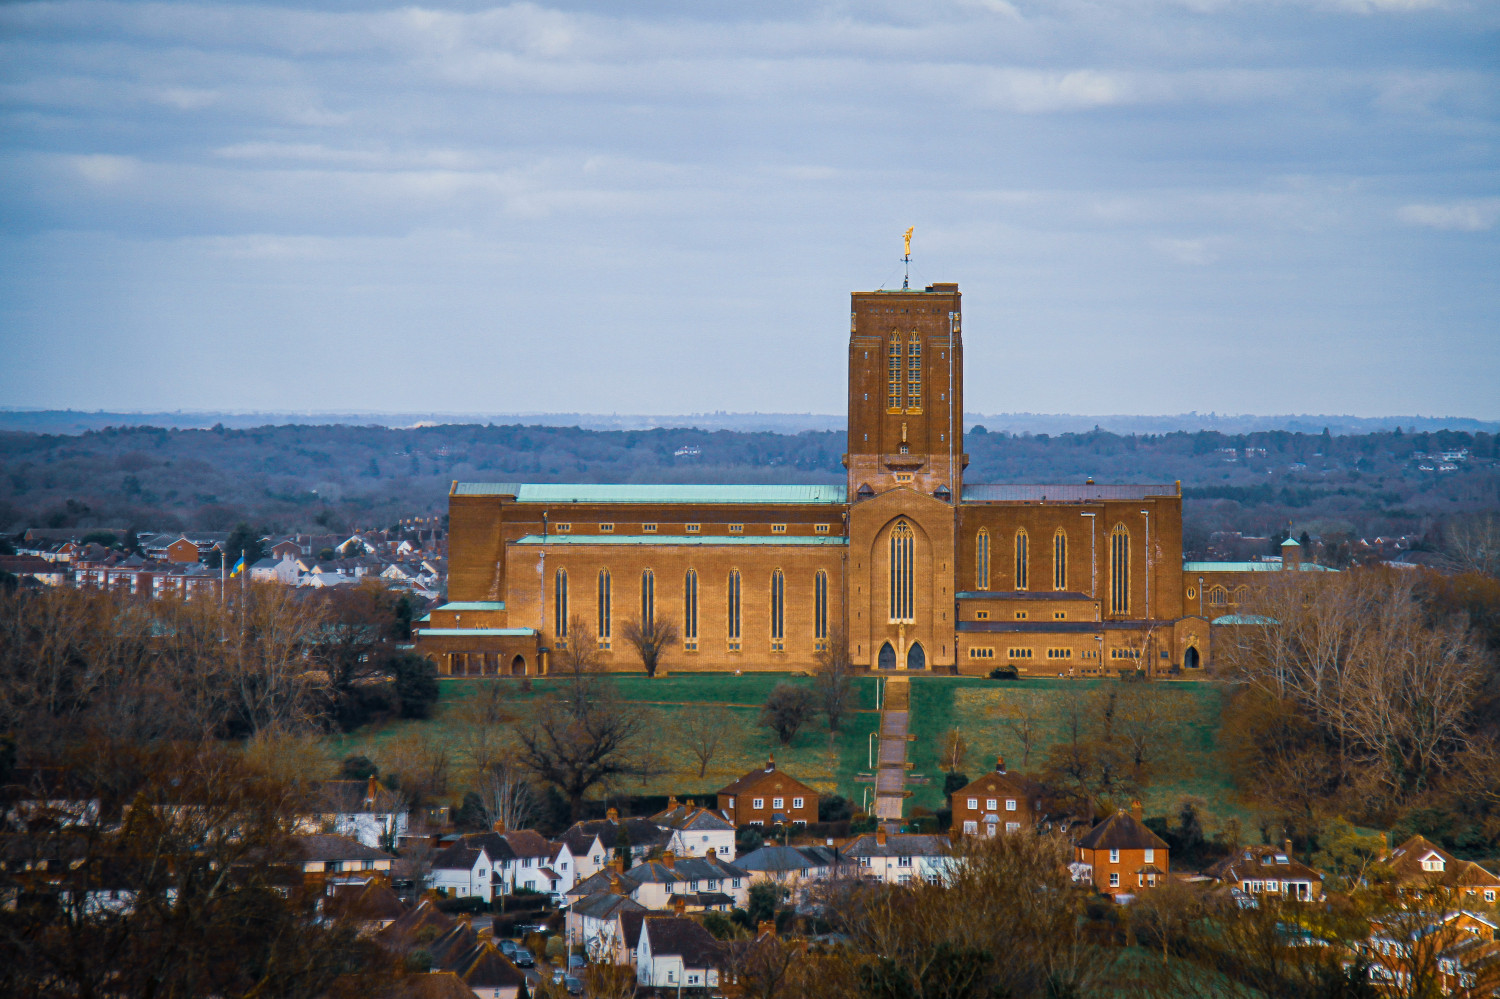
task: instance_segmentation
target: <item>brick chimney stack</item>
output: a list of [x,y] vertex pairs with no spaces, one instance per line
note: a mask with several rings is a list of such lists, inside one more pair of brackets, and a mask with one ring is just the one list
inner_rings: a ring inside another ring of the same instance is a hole
[[1130,812],[1133,819],[1138,822],[1143,822],[1143,807],[1140,799],[1136,799],[1131,802],[1130,808]]
[[607,809],[606,816],[608,822],[618,824],[619,820],[619,814],[617,808],[612,807]]
[[624,859],[618,855],[613,855],[610,861],[610,868],[617,873],[624,873]]
[[675,868],[675,852],[671,850],[667,850],[663,852],[661,863],[669,869]]
[[506,827],[503,820],[496,820],[493,825],[493,831],[498,834],[504,834],[506,831]]
[[1006,774],[1007,771],[1003,755],[997,757],[996,773],[1000,774]]
[[774,753],[769,754],[769,756],[766,771],[771,772],[775,770]]
[[367,783],[365,802],[366,805],[373,805],[377,796],[379,787],[375,776],[369,776]]
[[887,834],[885,826],[877,826],[875,833],[875,839],[878,846],[885,846],[887,842]]
[[1293,845],[1291,839],[1285,839],[1283,845],[1283,851],[1287,856],[1290,860],[1293,852]]
[[672,895],[672,905],[675,915],[680,917],[685,915],[686,899],[684,895]]

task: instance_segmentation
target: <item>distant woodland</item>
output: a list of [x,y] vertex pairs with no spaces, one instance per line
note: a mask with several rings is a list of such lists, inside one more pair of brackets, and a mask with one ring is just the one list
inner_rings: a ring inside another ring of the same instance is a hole
[[[141,530],[226,529],[244,520],[267,532],[387,526],[402,517],[442,515],[450,481],[717,482],[840,482],[844,434],[833,430],[789,434],[681,429],[610,431],[544,426],[450,425],[406,429],[340,425],[288,425],[241,429],[108,428],[76,435],[0,432],[0,531],[36,527],[133,527]],[[1140,436],[1099,431],[1054,436],[995,433],[978,426],[966,436],[970,482],[1181,481],[1185,490],[1185,548],[1201,555],[1212,532],[1233,531],[1262,536],[1289,530],[1318,537],[1435,536],[1449,516],[1500,507],[1500,437],[1483,431],[1385,432],[1340,436],[1282,431],[1230,435],[1211,431]]]

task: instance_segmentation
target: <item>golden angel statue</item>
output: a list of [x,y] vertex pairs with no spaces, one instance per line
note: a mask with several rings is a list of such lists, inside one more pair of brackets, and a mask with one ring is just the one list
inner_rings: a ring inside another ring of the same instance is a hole
[[904,232],[905,255],[909,258],[912,235],[914,231],[914,227],[910,227]]

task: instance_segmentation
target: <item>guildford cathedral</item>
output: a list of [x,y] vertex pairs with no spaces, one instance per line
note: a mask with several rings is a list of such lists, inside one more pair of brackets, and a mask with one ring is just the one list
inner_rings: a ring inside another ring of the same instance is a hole
[[642,660],[624,634],[629,623],[671,622],[678,636],[661,658],[669,671],[810,670],[832,641],[843,640],[857,668],[983,675],[1003,665],[1021,674],[1091,676],[1126,670],[1191,675],[1209,664],[1210,625],[1244,601],[1255,572],[1303,567],[1292,544],[1283,559],[1257,563],[1182,563],[1180,484],[995,484],[966,482],[963,442],[963,338],[961,297],[956,284],[936,283],[924,289],[852,293],[848,347],[848,432],[845,485],[623,485],[454,482],[449,494],[449,601],[420,623],[417,644],[447,674],[541,674],[567,642],[592,641],[606,670],[640,670]]

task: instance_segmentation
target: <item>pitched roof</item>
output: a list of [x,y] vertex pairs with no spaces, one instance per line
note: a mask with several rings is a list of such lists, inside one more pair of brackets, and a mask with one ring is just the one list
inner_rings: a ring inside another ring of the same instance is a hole
[[619,921],[625,946],[632,954],[637,949],[641,930],[645,919],[645,911],[625,910],[619,914]]
[[[1407,883],[1440,880],[1461,886],[1484,887],[1500,886],[1500,878],[1479,864],[1457,858],[1418,833],[1412,836],[1389,854],[1386,860],[1400,882]],[[1423,860],[1435,853],[1443,862],[1443,871],[1428,871],[1422,867]]]
[[620,820],[602,819],[576,822],[563,836],[572,849],[570,837],[581,834],[598,836],[602,845],[607,849],[613,849],[618,837],[619,826],[623,822],[632,847],[664,846],[671,835],[647,819],[636,817],[628,817]]
[[618,874],[611,868],[606,868],[577,883],[566,895],[581,897],[603,891],[610,891],[612,883],[612,875],[618,877],[620,886],[625,893],[633,893],[642,883],[624,872]]
[[299,836],[294,838],[303,855],[304,861],[393,860],[394,856],[381,850],[366,846],[358,841],[349,837],[327,834],[314,834]]
[[1222,882],[1237,882],[1247,880],[1301,880],[1322,882],[1322,873],[1290,856],[1284,849],[1271,846],[1259,845],[1244,847],[1234,851],[1208,868],[1204,873]]
[[937,834],[889,834],[884,844],[880,844],[875,833],[866,833],[851,839],[842,849],[846,855],[860,857],[942,856],[950,850],[951,842],[948,836]]
[[527,858],[543,857],[550,858],[556,856],[558,851],[554,845],[538,833],[531,830],[520,830],[499,834],[516,857]]
[[330,894],[324,909],[332,914],[341,914],[360,921],[393,921],[404,915],[407,911],[393,891],[385,884],[373,879],[362,885],[336,885]]
[[831,858],[826,858],[806,848],[795,848],[787,846],[767,845],[736,859],[735,864],[748,871],[778,872],[828,866],[832,863]]
[[1022,799],[1036,799],[1043,789],[1039,783],[1021,774],[997,769],[981,775],[967,785],[953,793],[950,797],[955,798],[967,795],[986,795],[1009,794]]
[[609,919],[622,912],[639,911],[646,911],[647,908],[628,896],[606,890],[594,892],[572,904],[569,908],[570,912],[597,919]]
[[705,808],[679,804],[652,815],[650,821],[659,826],[681,831],[733,831],[735,827],[717,813]]
[[667,916],[647,917],[644,922],[642,931],[647,937],[653,955],[675,955],[681,957],[686,967],[697,968],[715,967],[723,961],[726,955],[724,946],[696,921],[685,917]]
[[404,975],[392,981],[395,990],[378,993],[381,999],[474,999],[475,992],[454,973],[447,971],[436,971],[425,974]]
[[1118,809],[1115,813],[1096,825],[1078,841],[1078,846],[1085,849],[1145,849],[1168,850],[1168,844],[1129,813]]
[[375,934],[375,939],[387,947],[398,949],[410,945],[424,928],[431,927],[438,936],[450,929],[458,922],[454,917],[439,910],[430,898],[423,898],[411,909]]
[[[398,799],[377,781],[372,778],[368,780],[327,780],[318,782],[312,786],[310,797],[315,806],[337,814],[377,813],[384,814],[396,812],[400,807]],[[370,794],[373,785],[374,795]]]
[[431,865],[434,870],[472,870],[481,856],[487,855],[481,846],[459,842],[445,848],[434,855],[431,860]]
[[524,985],[525,979],[523,973],[490,942],[484,942],[466,955],[455,966],[455,970],[471,989],[483,988],[494,989]]
[[478,937],[467,919],[457,921],[454,925],[424,946],[431,955],[434,966],[456,970],[455,965],[478,944]]
[[719,790],[718,795],[736,795],[753,789],[772,777],[778,777],[789,782],[789,787],[801,788],[811,795],[817,794],[814,789],[775,767],[774,756],[769,759],[765,767],[752,770]]

